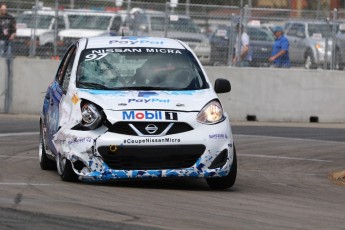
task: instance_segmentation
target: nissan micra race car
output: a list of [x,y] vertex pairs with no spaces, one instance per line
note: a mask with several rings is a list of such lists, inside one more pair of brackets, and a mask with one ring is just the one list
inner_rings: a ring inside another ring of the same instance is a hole
[[125,179],[186,177],[205,178],[211,189],[227,189],[235,184],[237,169],[236,153],[228,116],[223,109],[216,93],[229,93],[231,86],[227,79],[216,79],[213,89],[203,68],[190,48],[184,42],[165,38],[143,37],[118,37],[98,37],[79,40],[69,48],[62,60],[55,77],[46,92],[40,119],[39,163],[43,170],[57,169],[58,173],[64,181],[100,182]]

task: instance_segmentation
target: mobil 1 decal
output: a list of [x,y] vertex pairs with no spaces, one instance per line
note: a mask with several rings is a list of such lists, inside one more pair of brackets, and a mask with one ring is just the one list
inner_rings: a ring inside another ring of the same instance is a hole
[[122,111],[122,119],[125,120],[138,120],[136,121],[145,120],[178,120],[178,116],[176,112],[156,111]]

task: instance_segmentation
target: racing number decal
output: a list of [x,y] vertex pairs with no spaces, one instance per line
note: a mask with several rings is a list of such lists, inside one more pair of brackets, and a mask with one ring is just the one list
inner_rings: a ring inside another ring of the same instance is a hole
[[168,120],[178,120],[177,115],[177,113],[175,112],[165,112],[165,119]]
[[89,54],[85,56],[85,61],[98,60],[102,59],[103,58],[109,54],[107,53],[101,53],[99,54]]

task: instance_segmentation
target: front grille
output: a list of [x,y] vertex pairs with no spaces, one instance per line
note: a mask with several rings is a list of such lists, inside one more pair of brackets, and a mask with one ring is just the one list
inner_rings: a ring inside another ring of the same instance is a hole
[[168,145],[164,146],[118,146],[117,151],[113,152],[109,151],[109,146],[102,146],[98,148],[98,152],[102,155],[103,159],[108,166],[113,169],[120,170],[127,170],[172,169],[177,169],[186,168],[190,167],[195,164],[198,159],[204,152],[206,148],[204,145]]
[[[136,132],[130,127],[130,123],[131,124],[143,135],[160,135],[171,123],[173,124],[166,134],[164,135],[169,135],[181,133],[189,131],[194,129],[188,124],[183,122],[118,122],[109,127],[108,131],[111,132],[121,134],[136,136],[138,136]],[[149,125],[154,125],[158,128],[156,132],[154,133],[149,133],[145,128]]]

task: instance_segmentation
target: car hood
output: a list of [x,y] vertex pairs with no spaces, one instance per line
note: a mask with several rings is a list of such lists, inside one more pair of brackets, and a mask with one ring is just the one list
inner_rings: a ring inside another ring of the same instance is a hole
[[102,107],[105,112],[107,110],[112,111],[135,110],[168,110],[191,111],[199,111],[210,101],[218,97],[212,89],[177,91],[139,91],[135,90],[131,91],[118,91],[96,90],[91,90],[79,89],[78,94],[79,98],[88,100]]
[[58,33],[59,37],[67,37],[76,38],[89,37],[93,37],[98,36],[104,33],[106,31],[102,30],[96,30],[78,29],[66,29],[68,30],[63,30]]

